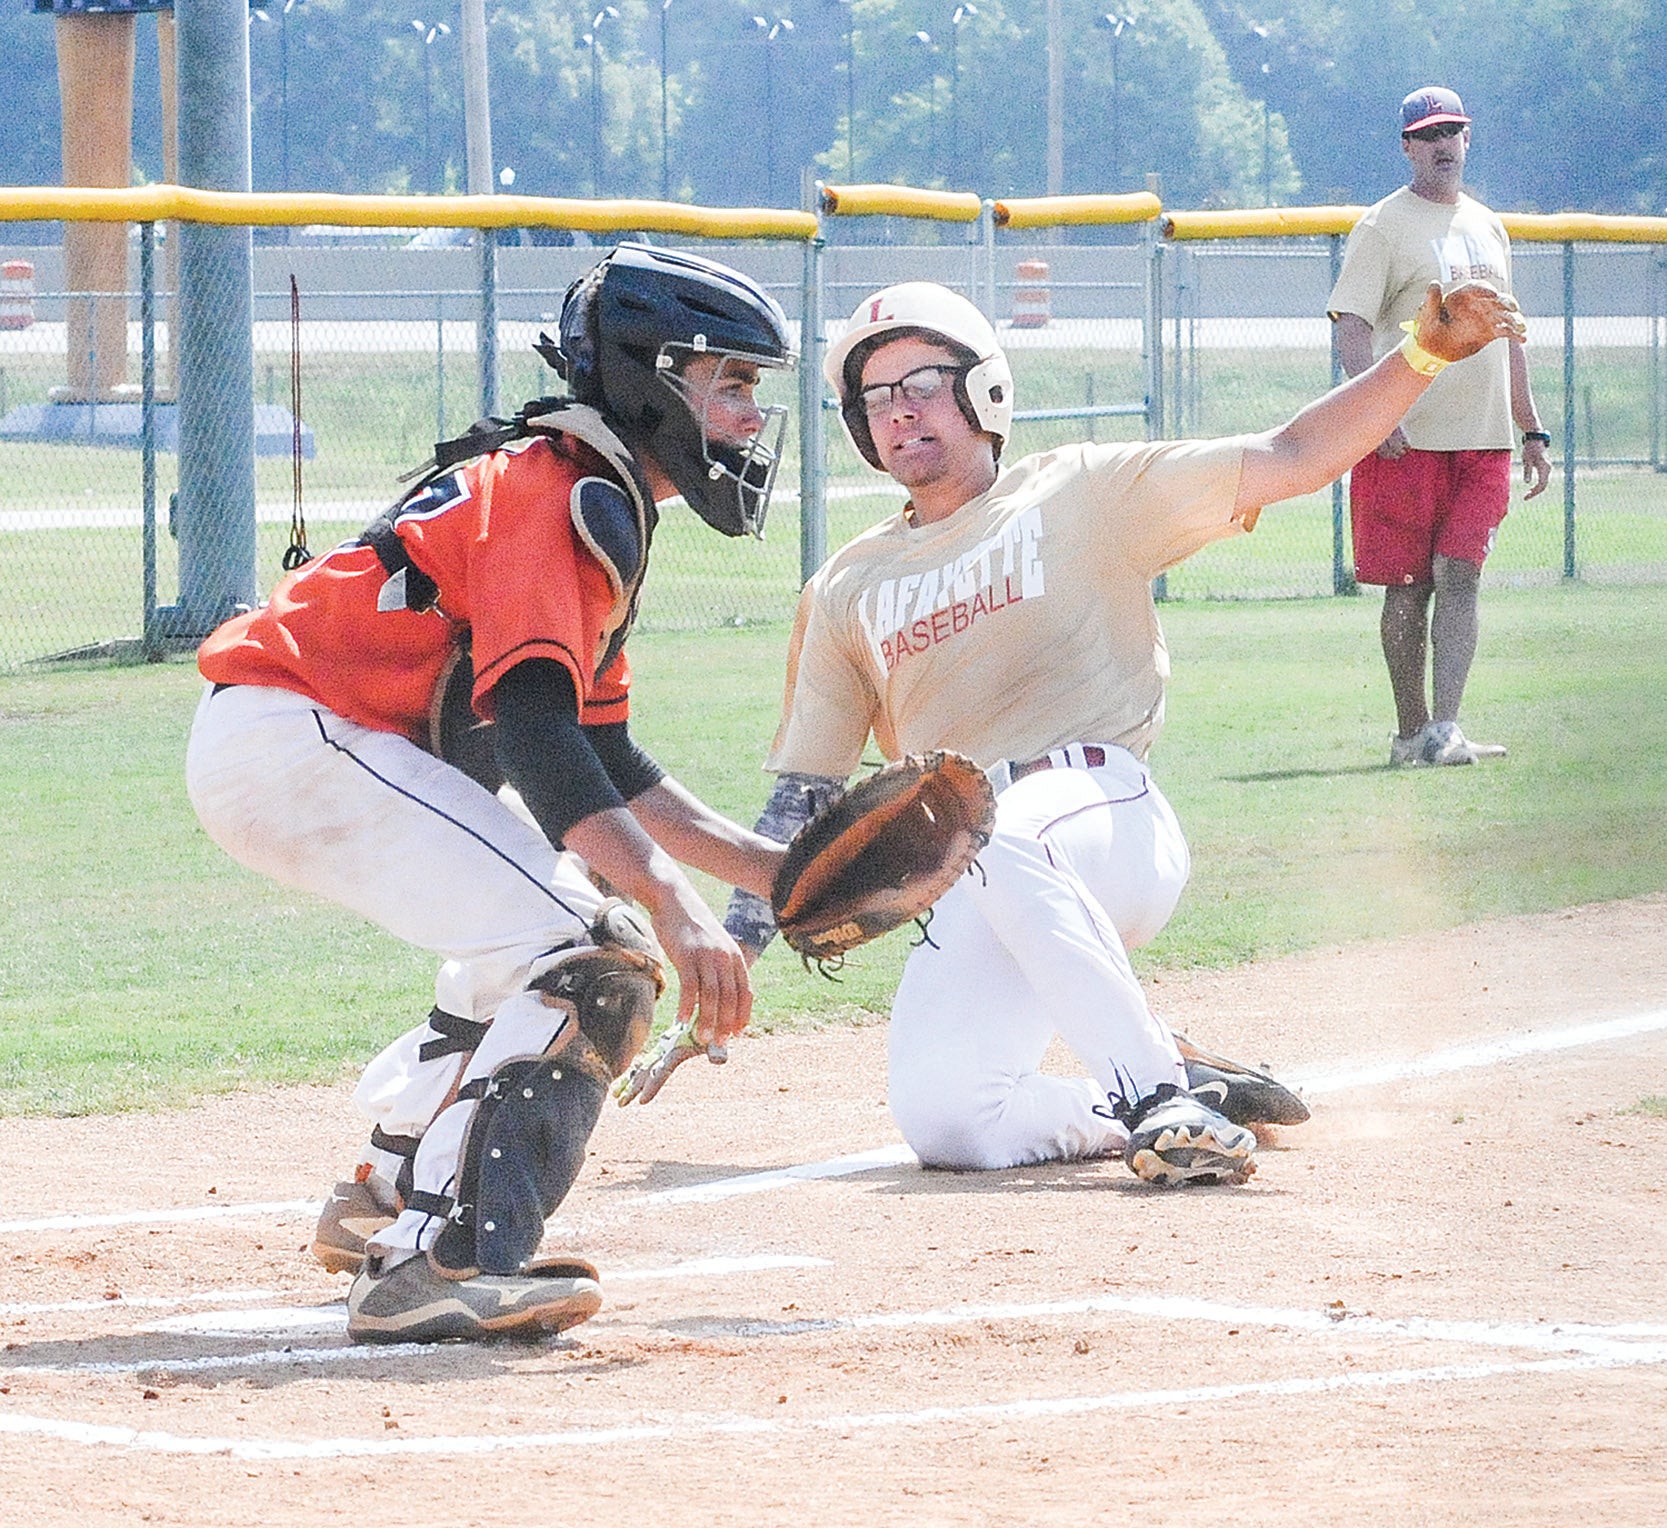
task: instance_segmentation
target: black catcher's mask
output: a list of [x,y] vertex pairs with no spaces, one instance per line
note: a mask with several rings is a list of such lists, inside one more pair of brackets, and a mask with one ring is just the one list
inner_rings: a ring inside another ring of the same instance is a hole
[[720,373],[737,366],[781,369],[795,363],[786,318],[779,304],[747,276],[700,256],[624,242],[570,288],[564,300],[557,343],[541,334],[537,349],[569,385],[576,400],[596,407],[629,448],[657,462],[700,518],[729,537],[750,534],[761,538],[786,420],[785,407],[763,408],[764,425],[757,435],[743,442],[709,439],[706,404],[715,389],[686,387],[681,374],[695,356],[716,356]]

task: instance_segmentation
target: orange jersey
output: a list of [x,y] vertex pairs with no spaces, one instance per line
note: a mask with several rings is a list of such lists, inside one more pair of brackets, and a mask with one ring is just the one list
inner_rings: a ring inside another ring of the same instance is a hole
[[398,508],[393,528],[412,564],[436,586],[435,603],[424,610],[404,604],[408,577],[393,577],[370,545],[347,542],[281,580],[266,605],[221,624],[199,648],[199,669],[210,682],[280,687],[306,695],[358,724],[427,742],[434,691],[458,642],[468,635],[475,672],[474,709],[490,721],[492,687],[509,668],[528,658],[554,659],[568,669],[580,701],[580,721],[591,725],[624,720],[628,714],[629,667],[622,649],[597,673],[609,631],[618,621],[616,584],[575,527],[580,486],[601,480],[617,495],[615,476],[599,454],[567,435],[520,442],[443,475]]

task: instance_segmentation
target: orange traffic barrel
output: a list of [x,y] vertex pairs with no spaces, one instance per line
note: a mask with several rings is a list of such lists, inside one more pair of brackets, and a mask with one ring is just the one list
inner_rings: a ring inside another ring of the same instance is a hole
[[1015,268],[1016,287],[1014,291],[1011,323],[1014,328],[1039,328],[1048,324],[1051,316],[1051,301],[1048,283],[1050,272],[1049,264],[1041,260],[1028,259],[1017,262]]
[[0,264],[0,330],[19,330],[29,328],[34,322],[34,266],[28,260],[14,259]]

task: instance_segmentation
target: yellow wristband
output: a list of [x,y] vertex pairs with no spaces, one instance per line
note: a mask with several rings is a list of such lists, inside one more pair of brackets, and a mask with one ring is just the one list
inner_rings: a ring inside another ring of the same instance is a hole
[[1401,354],[1411,368],[1421,376],[1433,378],[1450,363],[1422,348],[1417,341],[1415,320],[1410,320],[1399,325],[1408,335],[1399,348]]

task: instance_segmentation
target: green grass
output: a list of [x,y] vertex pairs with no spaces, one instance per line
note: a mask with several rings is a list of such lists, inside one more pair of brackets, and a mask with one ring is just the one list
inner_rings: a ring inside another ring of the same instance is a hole
[[[1175,664],[1167,729],[1153,756],[1159,779],[1179,811],[1194,852],[1194,878],[1169,929],[1136,959],[1143,971],[1203,966],[1667,889],[1667,817],[1661,812],[1661,763],[1667,748],[1667,589],[1577,586],[1484,590],[1482,647],[1466,704],[1469,731],[1510,744],[1510,760],[1462,771],[1388,771],[1390,706],[1376,639],[1377,598],[1259,603],[1175,602],[1163,613]],[[371,1052],[428,1009],[434,963],[355,919],[245,873],[205,840],[184,798],[180,756],[200,685],[186,662],[123,669],[79,668],[0,679],[0,928],[0,1112],[81,1113],[176,1104],[212,1091],[351,1077]],[[751,821],[767,789],[758,765],[776,719],[786,628],[780,626],[640,636],[634,643],[636,732],[678,777],[729,815]],[[807,972],[778,943],[756,968],[758,1030],[876,1021],[888,1004],[912,930],[857,952],[838,984]],[[702,883],[715,907],[726,890]]]

